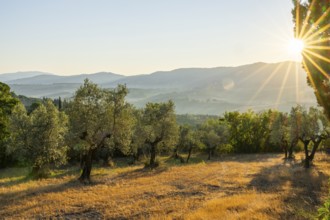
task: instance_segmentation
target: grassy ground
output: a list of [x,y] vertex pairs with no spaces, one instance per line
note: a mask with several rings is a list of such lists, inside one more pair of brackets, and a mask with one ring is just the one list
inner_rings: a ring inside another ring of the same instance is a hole
[[20,168],[0,170],[0,218],[80,218],[135,219],[297,219],[305,219],[312,218],[317,208],[328,194],[328,181],[330,173],[330,156],[318,154],[312,168],[308,170],[302,169],[299,154],[296,161],[284,162],[280,154],[260,154],[258,155],[239,155],[217,158],[209,162],[205,162],[197,158],[193,159],[193,164],[179,165],[171,160],[161,167],[155,170],[144,170],[143,165],[129,166],[131,167],[120,166],[116,168],[97,168],[92,171],[94,182],[90,185],[83,185],[77,181],[79,170],[75,167],[56,171],[51,178],[37,181],[26,178],[27,169]]

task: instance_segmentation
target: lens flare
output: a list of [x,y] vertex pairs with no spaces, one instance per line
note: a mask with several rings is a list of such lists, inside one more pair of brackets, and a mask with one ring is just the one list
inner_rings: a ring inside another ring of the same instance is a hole
[[296,57],[301,57],[301,55],[305,47],[305,44],[303,40],[299,39],[291,39],[289,42],[288,46],[288,50],[290,54],[294,55]]

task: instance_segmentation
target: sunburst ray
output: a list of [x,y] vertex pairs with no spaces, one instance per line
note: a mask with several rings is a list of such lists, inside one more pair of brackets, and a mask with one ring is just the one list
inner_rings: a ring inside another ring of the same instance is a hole
[[283,78],[280,90],[275,104],[275,108],[277,109],[279,104],[280,104],[280,103],[284,89],[286,83],[289,75],[289,73],[291,69],[292,63],[290,63],[288,67],[284,77]]
[[330,50],[330,46],[317,46],[307,45],[304,47],[306,51],[306,49],[319,50]]
[[[323,15],[319,17],[319,19],[312,25],[315,27],[316,27],[320,24],[319,23],[323,21],[323,20],[330,11],[330,6],[323,14]],[[309,34],[310,36],[313,31],[313,28],[310,28],[302,37],[302,39],[307,40],[309,39]]]
[[299,103],[300,102],[299,89],[299,80],[298,67],[298,63],[295,63],[295,72],[296,88],[296,103]]
[[252,98],[248,101],[247,105],[250,106],[251,104],[260,93],[265,87],[266,86],[267,86],[270,81],[275,75],[278,71],[283,65],[283,63],[280,63],[275,69],[268,77],[259,88]]
[[306,52],[314,56],[315,57],[319,58],[320,59],[329,63],[330,63],[330,59],[318,53],[316,53],[306,48],[305,48],[303,52],[305,52],[306,54]]
[[302,25],[303,25],[301,30],[300,31],[298,38],[302,38],[305,33],[305,32],[308,22],[309,19],[311,14],[310,12],[312,8],[313,8],[316,1],[317,0],[313,0],[309,7],[307,14],[307,15],[304,20]]
[[[320,67],[309,55],[304,52],[303,53],[304,58],[308,59],[310,62],[311,63],[312,63],[314,67],[318,69],[328,80],[330,77],[327,72]],[[304,65],[305,68],[307,68],[307,65]],[[306,62],[303,63],[306,64]]]
[[[316,88],[316,85],[309,69],[307,64],[306,63],[304,59],[302,62],[308,76],[308,78],[309,78],[313,88]],[[322,100],[318,93],[316,91],[315,94],[318,100],[320,100],[321,103],[322,101]],[[323,104],[322,102],[321,104]]]
[[318,44],[326,42],[329,42],[330,41],[330,37],[326,38],[316,39],[307,40],[304,40],[305,44],[310,46],[311,45]]
[[304,38],[301,38],[305,41],[309,41],[307,40],[313,39],[318,35],[319,35],[325,31],[330,28],[330,24],[328,24],[323,27],[319,29],[315,32],[314,33],[309,35]]

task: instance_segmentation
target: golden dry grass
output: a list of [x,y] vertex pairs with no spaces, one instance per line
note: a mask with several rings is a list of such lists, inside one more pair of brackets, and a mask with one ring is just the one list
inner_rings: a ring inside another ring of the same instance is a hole
[[328,193],[328,181],[330,173],[330,158],[325,155],[318,154],[313,167],[308,170],[302,168],[299,160],[289,163],[284,163],[282,155],[277,154],[239,155],[222,157],[207,163],[200,163],[181,166],[164,166],[152,171],[142,169],[142,166],[136,166],[120,168],[97,168],[93,170],[93,185],[83,185],[76,180],[78,173],[64,174],[48,179],[36,181],[29,180],[24,177],[24,172],[12,174],[14,170],[1,170],[0,177],[0,218],[61,218],[152,219],[306,219],[311,218]]

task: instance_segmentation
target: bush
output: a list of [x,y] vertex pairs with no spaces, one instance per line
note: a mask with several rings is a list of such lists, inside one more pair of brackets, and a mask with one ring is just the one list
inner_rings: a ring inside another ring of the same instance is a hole
[[322,207],[318,209],[318,219],[327,220],[329,220],[330,218],[330,198],[328,198],[325,202]]
[[[318,219],[327,220],[329,220],[330,218],[330,197],[328,197],[322,207],[318,209]],[[329,181],[329,186],[330,184],[330,179]]]

